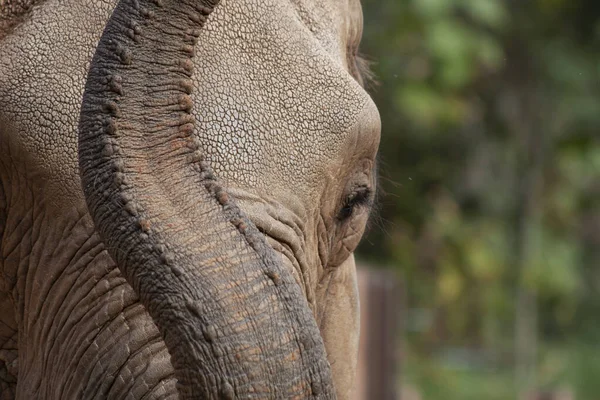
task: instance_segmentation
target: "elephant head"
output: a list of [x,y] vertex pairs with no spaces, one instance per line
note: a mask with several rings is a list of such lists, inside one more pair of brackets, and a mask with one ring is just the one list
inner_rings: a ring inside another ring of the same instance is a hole
[[88,75],[79,123],[79,161],[82,186],[94,224],[112,257],[135,290],[161,332],[167,346],[183,398],[335,397],[334,382],[340,397],[345,397],[353,376],[358,334],[358,311],[353,252],[363,232],[374,190],[374,168],[379,136],[379,121],[376,108],[361,86],[355,58],[361,32],[361,6],[354,0],[338,2],[231,0],[217,6],[217,0],[122,0],[116,7],[98,44]]

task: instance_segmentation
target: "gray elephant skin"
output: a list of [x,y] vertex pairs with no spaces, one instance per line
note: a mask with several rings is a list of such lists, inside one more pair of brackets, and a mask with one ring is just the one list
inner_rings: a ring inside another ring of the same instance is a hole
[[0,371],[0,399],[250,399],[349,398],[352,389],[357,356],[359,316],[354,251],[364,231],[375,190],[375,161],[381,131],[377,109],[363,87],[357,49],[362,33],[362,12],[359,0],[222,0],[47,0],[0,0]]

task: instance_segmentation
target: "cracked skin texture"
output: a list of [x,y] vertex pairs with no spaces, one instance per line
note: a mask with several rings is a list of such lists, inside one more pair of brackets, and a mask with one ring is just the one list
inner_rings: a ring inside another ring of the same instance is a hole
[[[379,140],[379,118],[375,106],[361,86],[354,58],[363,26],[358,1],[225,0],[215,10],[202,30],[193,57],[193,100],[194,132],[204,156],[230,195],[275,250],[300,287],[321,331],[338,398],[348,398],[352,386],[358,341],[358,303],[353,252],[364,229],[369,207],[356,207],[348,218],[339,218],[347,198],[362,186],[374,189],[374,161]],[[0,267],[0,399],[21,398],[177,398],[176,381],[170,357],[158,328],[107,251],[107,246],[96,231],[82,192],[78,169],[77,130],[80,105],[90,61],[115,1],[45,1],[32,8],[25,2],[16,2],[19,22],[6,25],[6,14],[0,13],[0,48]],[[169,173],[170,163],[157,163]]]

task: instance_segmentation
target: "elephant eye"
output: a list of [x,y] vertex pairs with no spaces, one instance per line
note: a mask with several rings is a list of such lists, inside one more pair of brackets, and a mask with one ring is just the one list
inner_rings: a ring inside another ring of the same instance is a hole
[[355,212],[358,208],[371,205],[373,197],[371,188],[367,186],[360,186],[353,189],[351,193],[346,197],[343,204],[338,213],[337,217],[339,221],[344,221],[350,218]]

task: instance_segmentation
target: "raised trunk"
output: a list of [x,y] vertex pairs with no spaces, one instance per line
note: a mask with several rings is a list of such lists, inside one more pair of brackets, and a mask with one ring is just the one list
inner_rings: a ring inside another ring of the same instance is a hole
[[200,29],[216,2],[206,1],[122,0],[116,8],[105,30],[91,65],[83,101],[80,122],[79,157],[83,189],[96,226],[110,253],[159,327],[171,355],[182,398],[264,398],[335,397],[328,363],[319,331],[300,288],[258,231],[242,213],[211,173],[193,133],[194,121],[191,114],[192,58]]

